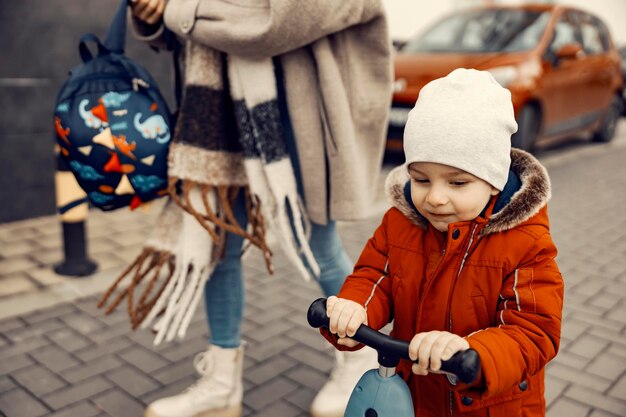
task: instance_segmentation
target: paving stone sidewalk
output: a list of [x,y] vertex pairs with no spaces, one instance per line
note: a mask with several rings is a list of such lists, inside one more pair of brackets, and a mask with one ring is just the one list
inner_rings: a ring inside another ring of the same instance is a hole
[[[102,214],[95,212],[89,219],[89,253],[102,267],[96,276],[84,279],[69,279],[54,275],[49,267],[61,258],[60,228],[53,217],[0,225],[0,410],[8,417],[140,417],[147,403],[162,396],[178,392],[193,382],[192,356],[206,348],[207,329],[203,310],[199,309],[184,341],[154,347],[149,332],[130,332],[124,310],[105,317],[95,307],[97,296],[128,260],[134,258],[154,219],[157,211],[140,217],[128,212]],[[559,249],[558,261],[567,285],[561,349],[557,358],[549,365],[546,380],[546,398],[549,417],[626,417],[626,217],[623,210],[626,203],[626,125],[621,122],[619,140],[603,147],[586,145],[581,150],[543,157],[553,181],[553,197],[550,207],[553,235]],[[253,253],[245,262],[246,310],[242,329],[246,340],[244,415],[248,416],[307,417],[309,404],[326,379],[332,366],[332,351],[305,322],[306,308],[321,292],[315,284],[303,282],[281,254],[276,257],[277,275],[267,276],[261,257]],[[380,218],[354,223],[340,223],[340,232],[350,255],[354,260]]]

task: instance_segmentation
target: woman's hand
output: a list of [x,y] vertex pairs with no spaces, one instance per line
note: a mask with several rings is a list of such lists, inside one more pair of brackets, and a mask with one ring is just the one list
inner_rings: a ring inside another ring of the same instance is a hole
[[132,14],[140,20],[147,24],[152,25],[157,23],[161,20],[165,6],[165,0],[131,0],[130,5]]
[[443,331],[432,331],[415,334],[409,345],[409,358],[414,361],[418,359],[418,363],[412,365],[412,372],[418,375],[426,375],[430,372],[438,373],[441,367],[441,362],[450,359],[456,352],[466,350],[470,348],[469,343],[463,338],[455,334]]
[[367,324],[367,317],[365,308],[359,304],[353,301],[333,296],[327,298],[327,311],[326,313],[329,318],[329,329],[333,334],[337,334],[339,338],[337,343],[347,347],[354,347],[360,343],[350,338],[357,331],[361,324]]

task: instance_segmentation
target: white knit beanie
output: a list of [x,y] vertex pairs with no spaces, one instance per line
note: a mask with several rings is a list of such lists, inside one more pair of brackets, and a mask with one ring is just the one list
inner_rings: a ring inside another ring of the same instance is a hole
[[465,171],[489,183],[501,192],[507,181],[510,163],[511,135],[517,131],[510,92],[498,84],[489,72],[461,68],[453,71],[446,76],[432,81],[422,88],[415,106],[409,113],[404,133],[404,151],[407,165],[414,162],[432,162],[448,165]]

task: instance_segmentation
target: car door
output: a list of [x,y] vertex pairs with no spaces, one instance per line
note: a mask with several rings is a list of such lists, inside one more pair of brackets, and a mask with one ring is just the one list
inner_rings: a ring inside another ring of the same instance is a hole
[[543,135],[550,136],[561,134],[578,127],[581,122],[579,118],[585,111],[585,104],[581,100],[586,89],[584,76],[585,68],[585,60],[582,54],[574,58],[560,59],[556,57],[557,53],[563,46],[574,43],[582,44],[579,31],[575,21],[570,12],[565,12],[556,18],[556,22],[553,28],[553,35],[544,55],[544,73],[541,84],[541,99],[543,106]]
[[613,95],[613,80],[615,76],[616,68],[615,62],[609,55],[609,42],[608,35],[603,24],[596,18],[586,13],[578,12],[574,15],[579,23],[585,57],[585,67],[583,71],[583,76],[585,80],[585,89],[583,93],[583,101],[586,105],[585,112],[582,117],[591,122],[597,120],[608,106]]

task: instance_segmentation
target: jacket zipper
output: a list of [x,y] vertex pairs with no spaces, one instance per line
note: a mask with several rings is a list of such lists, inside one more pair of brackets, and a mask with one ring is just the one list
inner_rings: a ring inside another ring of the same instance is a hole
[[479,225],[474,225],[472,232],[470,236],[469,242],[462,259],[461,264],[458,271],[455,279],[452,285],[450,294],[450,298],[448,302],[449,322],[449,331],[452,332],[452,318],[451,309],[452,295],[455,285],[459,278],[467,258],[470,249],[474,239],[475,232],[478,226]]
[[76,79],[71,83],[82,83],[86,81],[101,80],[119,80],[127,82],[130,82],[134,91],[138,91],[139,87],[148,88],[150,87],[150,84],[144,80],[138,77],[131,78],[124,76],[117,76],[113,74],[108,75],[97,74],[99,75],[90,75],[84,76]]
[[102,74],[99,74],[95,75],[87,75],[77,78],[71,82],[75,83],[80,83],[86,81],[104,79],[121,80],[126,81],[130,81],[131,79],[129,77],[125,76],[121,76],[114,74],[108,74],[104,75]]
[[[470,249],[474,239],[475,232],[478,226],[479,225],[474,225],[472,232],[470,236],[469,242],[464,254],[456,277],[452,285],[450,294],[450,298],[448,302],[449,322],[449,332],[452,333],[452,328],[453,326],[451,310],[452,295],[454,290],[455,285],[459,278],[463,268]],[[450,413],[450,417],[453,417],[453,392],[449,390],[449,399]]]

